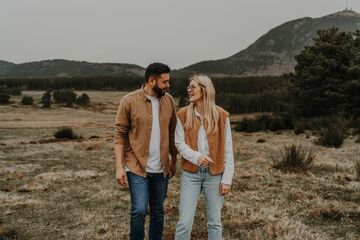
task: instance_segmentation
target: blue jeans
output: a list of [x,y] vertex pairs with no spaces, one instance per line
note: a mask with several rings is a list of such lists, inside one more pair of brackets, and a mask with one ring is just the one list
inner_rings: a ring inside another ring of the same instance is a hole
[[128,179],[131,198],[131,210],[130,233],[130,240],[143,240],[145,236],[144,231],[145,218],[147,213],[148,204],[150,208],[150,217],[149,240],[161,240],[163,231],[164,219],[164,213],[163,206],[167,191],[168,181],[168,177],[161,173],[147,173],[146,177],[139,176],[131,172],[127,172]]
[[179,219],[176,228],[175,240],[189,240],[191,236],[191,232],[193,224],[195,212],[199,196],[202,191],[204,193],[207,218],[207,224],[208,240],[221,240],[222,236],[221,211],[224,201],[219,189],[221,181],[221,175],[211,175],[207,167],[199,167],[199,170],[195,173],[183,171],[181,181],[181,188],[179,210]]

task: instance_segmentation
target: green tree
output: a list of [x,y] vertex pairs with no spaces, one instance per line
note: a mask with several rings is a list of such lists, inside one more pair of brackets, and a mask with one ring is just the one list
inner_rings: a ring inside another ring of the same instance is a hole
[[55,102],[60,103],[65,103],[65,106],[68,107],[72,107],[75,102],[77,98],[77,96],[75,92],[73,90],[69,89],[64,89],[55,91],[54,90],[53,97],[55,101]]
[[11,101],[9,101],[10,99],[10,95],[8,93],[0,92],[0,104],[7,104]]
[[43,95],[41,99],[41,103],[44,105],[41,107],[46,108],[50,108],[52,103],[51,98],[51,90],[47,90]]
[[358,115],[360,111],[360,64],[360,35],[359,31],[355,33],[347,32],[340,32],[336,27],[324,30],[319,30],[317,37],[314,38],[314,44],[305,48],[296,58],[297,64],[295,68],[295,73],[291,75],[293,87],[291,93],[294,105],[292,109],[293,113],[296,117],[302,116],[303,117],[326,116],[334,115],[342,113],[348,116]]
[[32,105],[34,101],[34,99],[30,96],[24,96],[22,99],[21,104],[24,105]]
[[77,104],[81,106],[85,106],[89,105],[90,101],[90,97],[85,93],[84,92],[81,96],[77,97],[76,102]]

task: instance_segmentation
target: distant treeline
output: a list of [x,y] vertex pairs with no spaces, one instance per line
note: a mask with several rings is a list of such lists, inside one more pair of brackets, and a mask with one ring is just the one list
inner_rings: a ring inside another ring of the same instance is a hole
[[[270,112],[279,112],[283,110],[285,105],[285,101],[284,96],[289,85],[289,80],[285,77],[279,77],[269,76],[265,77],[238,77],[212,78],[216,92],[216,103],[232,113]],[[174,81],[175,89],[183,89],[173,94],[181,98],[179,103],[181,106],[186,105],[186,98],[187,96],[186,87],[189,81],[185,80],[180,81]]]
[[56,90],[63,89],[86,90],[132,90],[138,88],[142,84],[144,80],[139,77],[128,77],[130,76],[122,77],[102,76],[100,77],[72,77],[30,78],[20,78],[0,79],[0,85],[4,85],[8,88],[18,88],[30,90],[45,90],[49,89]]
[[[288,85],[288,81],[284,78],[280,77],[221,77],[212,79],[217,93],[217,103],[233,113],[242,113],[268,111],[278,111],[282,109],[282,105],[278,98],[278,93]],[[60,78],[47,78],[15,79],[0,79],[0,85],[4,85],[8,88],[17,88],[31,90],[56,90],[63,89],[86,90],[111,90],[130,91],[138,88],[143,84],[144,80],[140,77],[77,77],[67,78],[64,77]],[[186,88],[188,84],[188,78],[185,77],[179,78],[180,77],[171,79],[171,88],[170,92],[176,97],[180,97],[180,105],[186,104],[187,93]]]

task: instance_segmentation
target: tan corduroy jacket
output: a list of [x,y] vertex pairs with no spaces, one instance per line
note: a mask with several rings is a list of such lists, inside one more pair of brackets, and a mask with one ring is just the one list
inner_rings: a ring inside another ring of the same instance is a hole
[[[141,176],[146,176],[146,168],[149,155],[149,147],[152,128],[152,109],[151,102],[146,96],[142,86],[142,88],[132,92],[123,97],[120,101],[115,123],[114,144],[124,145],[124,162],[131,172]],[[160,143],[160,153],[164,174],[166,175],[170,172],[169,153],[173,155],[178,153],[177,152],[174,141],[174,134],[177,120],[176,117],[176,109],[174,101],[171,95],[167,93],[159,99],[160,106],[159,104]]]
[[[219,114],[218,129],[215,133],[207,133],[210,158],[215,162],[209,166],[211,175],[218,175],[224,172],[225,144],[225,128],[226,120],[229,115],[229,113],[217,105],[216,108]],[[192,128],[190,129],[184,129],[185,139],[186,144],[192,149],[196,151],[198,150],[197,143],[198,134],[201,123],[200,119],[197,117]],[[183,158],[182,159],[182,166],[183,170],[190,172],[197,172],[198,166]],[[184,107],[178,111],[177,115],[181,122],[184,127],[184,123],[185,125],[188,107]]]

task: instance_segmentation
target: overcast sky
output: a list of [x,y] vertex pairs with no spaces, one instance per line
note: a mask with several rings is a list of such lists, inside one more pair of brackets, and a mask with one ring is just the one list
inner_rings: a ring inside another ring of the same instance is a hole
[[[92,62],[105,62],[132,63],[146,67],[150,62],[159,61],[169,64],[173,68],[181,68],[200,61],[224,58],[232,55],[245,48],[271,29],[287,21],[303,17],[319,17],[345,9],[347,0],[0,0],[0,59],[16,63],[59,58],[73,60],[82,60]],[[360,12],[360,0],[348,0],[348,7]]]

